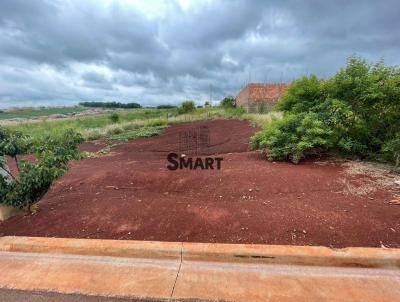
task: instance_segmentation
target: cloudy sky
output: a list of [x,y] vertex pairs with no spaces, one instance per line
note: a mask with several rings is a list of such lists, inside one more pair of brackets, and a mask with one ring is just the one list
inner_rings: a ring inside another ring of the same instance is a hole
[[373,61],[383,58],[390,64],[400,64],[400,4],[399,0],[368,1],[364,0],[354,1],[258,1],[242,0],[210,1],[170,0],[164,1],[116,0],[0,0],[0,107],[43,105],[67,105],[90,100],[138,102],[144,105],[155,105],[163,103],[178,103],[186,99],[193,99],[199,103],[209,100],[211,89],[213,101],[228,95],[234,95],[248,82],[285,82],[305,74],[315,73],[322,77],[327,77],[339,69],[350,54],[358,54]]

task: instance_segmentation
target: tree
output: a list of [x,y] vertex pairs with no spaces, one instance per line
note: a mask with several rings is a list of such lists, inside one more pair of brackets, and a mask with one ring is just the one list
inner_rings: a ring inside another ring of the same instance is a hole
[[226,108],[235,108],[236,106],[236,101],[234,97],[230,96],[227,97],[225,97],[222,101],[221,99],[220,105],[221,107]]
[[196,110],[196,106],[194,102],[194,101],[189,100],[181,103],[181,105],[178,110],[179,114],[184,114],[192,112]]
[[[19,172],[17,176],[13,176],[7,171],[7,167],[2,160],[0,167],[3,172],[0,176],[0,202],[4,204],[24,209],[27,205],[29,210],[31,205],[39,200],[48,189],[55,179],[62,175],[68,168],[68,161],[74,159],[80,159],[79,145],[83,140],[82,136],[72,130],[68,130],[59,135],[48,137],[35,142],[31,139],[17,132],[0,128],[0,134],[2,139],[0,145],[0,159],[6,155],[15,157]],[[19,161],[17,155],[26,152],[34,152],[36,159],[35,163],[23,160]]]
[[276,109],[286,112],[305,112],[311,109],[321,102],[326,96],[324,86],[324,82],[318,79],[316,75],[311,75],[309,76],[305,76],[292,82],[278,104],[277,103]]

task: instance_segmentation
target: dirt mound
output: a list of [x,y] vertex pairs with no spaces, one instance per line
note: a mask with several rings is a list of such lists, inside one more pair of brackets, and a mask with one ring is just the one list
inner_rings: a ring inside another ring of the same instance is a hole
[[[378,181],[375,189],[366,195],[351,194],[341,180],[345,179],[352,189],[363,183],[364,175],[349,175],[344,171],[346,162],[332,161],[317,162],[309,161],[298,164],[267,162],[260,152],[249,151],[249,136],[256,131],[248,122],[235,120],[219,120],[176,125],[166,129],[160,136],[122,143],[112,149],[112,155],[72,162],[70,171],[55,183],[40,203],[36,215],[15,217],[0,225],[0,235],[13,235],[176,241],[318,245],[338,247],[351,246],[385,246],[400,247],[400,206],[389,203],[395,192],[379,187]],[[180,143],[179,135],[208,125],[210,136],[210,147],[206,153],[223,157],[222,170],[168,170],[166,156],[169,151],[176,151]],[[103,146],[100,142],[96,147],[88,145],[82,147],[94,151]]]

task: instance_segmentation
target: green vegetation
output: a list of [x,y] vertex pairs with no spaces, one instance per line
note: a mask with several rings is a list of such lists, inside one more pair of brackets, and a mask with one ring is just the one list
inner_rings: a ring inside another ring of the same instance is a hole
[[160,109],[171,109],[176,108],[178,107],[174,105],[170,105],[166,104],[168,105],[160,105],[155,108]]
[[[112,125],[113,123],[109,114],[103,114],[105,115],[85,116],[76,118],[55,120],[31,121],[15,124],[4,125],[5,128],[19,131],[34,138],[57,135],[69,129],[71,129],[82,134],[87,139],[86,132],[92,132],[96,129],[103,129]],[[168,113],[169,117],[177,116],[178,114],[176,109],[165,110],[165,109],[160,110],[152,109],[134,109],[132,110],[123,110],[118,113],[119,119],[119,123],[115,125],[122,125],[129,122],[136,121],[141,121],[143,125],[148,120],[162,117],[166,118]]]
[[[13,176],[8,170],[4,161],[1,162],[0,167],[3,173],[0,174],[0,199],[1,203],[19,208],[27,208],[30,210],[31,205],[38,201],[48,189],[52,183],[68,169],[68,161],[74,159],[80,158],[79,145],[83,140],[82,136],[72,130],[68,130],[57,136],[45,137],[43,139],[37,140],[16,131],[0,128],[0,159],[7,155],[14,158],[19,172],[17,176]],[[35,153],[35,162],[17,159],[17,154]]]
[[273,123],[263,131],[256,133],[252,138],[252,144],[253,148],[269,148],[267,155],[268,159],[273,160],[290,160],[297,164],[304,156],[305,151],[310,150],[317,152],[331,147],[332,137],[332,132],[318,117],[315,113],[302,113],[300,114],[286,114],[284,118]]
[[118,123],[119,121],[119,117],[118,113],[114,112],[115,113],[111,113],[109,117],[112,123]]
[[78,105],[85,107],[104,108],[121,108],[128,109],[141,108],[141,105],[137,103],[129,103],[111,102],[82,102]]
[[5,129],[15,130],[35,139],[40,139],[44,137],[59,135],[69,129],[72,129],[82,135],[85,140],[92,140],[109,137],[116,134],[121,134],[128,131],[144,128],[163,126],[176,123],[217,118],[240,116],[243,112],[230,112],[230,110],[224,110],[220,108],[201,108],[187,114],[179,114],[176,108],[170,109],[129,109],[118,111],[119,118],[117,124],[112,121],[109,114],[90,116],[85,116],[68,119],[49,120],[39,121],[29,121],[20,123],[3,125]]
[[349,57],[348,65],[331,78],[326,80],[319,79],[315,76],[304,77],[292,83],[276,108],[284,112],[284,118],[273,122],[261,132],[256,134],[252,139],[253,147],[266,149],[268,159],[285,160],[290,160],[296,163],[309,155],[329,151],[339,152],[344,155],[377,160],[383,160],[399,164],[400,154],[400,71],[399,67],[386,66],[382,60],[375,64],[370,64],[358,57]]
[[66,114],[76,112],[81,112],[87,109],[83,107],[55,107],[53,108],[39,108],[23,109],[11,111],[0,111],[0,120],[10,119],[17,118],[25,118],[27,119],[40,116],[47,116],[55,114]]
[[[89,116],[64,120],[34,121],[15,124],[11,124],[0,127],[0,177],[0,201],[5,204],[34,211],[34,205],[43,195],[55,180],[67,170],[69,160],[85,157],[100,156],[110,152],[112,147],[121,141],[158,135],[166,126],[177,123],[218,118],[236,118],[244,116],[244,110],[240,108],[231,108],[225,109],[208,107],[194,110],[187,114],[179,114],[178,108],[162,109],[140,109],[119,111],[116,119],[113,114],[108,114],[93,116]],[[117,141],[96,153],[79,154],[78,146],[84,139],[89,140],[103,138]],[[11,156],[18,164],[19,172],[17,178],[10,175],[3,159],[5,155]],[[21,154],[35,154],[35,161],[19,160]],[[251,119],[249,114],[246,118]]]
[[125,132],[123,132],[120,134],[111,135],[109,138],[115,140],[125,141],[139,138],[155,136],[159,135],[162,130],[167,126],[165,125],[163,126],[157,126],[142,128]]
[[178,109],[178,113],[181,114],[185,114],[193,112],[196,110],[196,106],[194,102],[190,100],[180,103],[182,104],[181,105]]
[[234,97],[230,96],[227,97],[225,97],[222,101],[221,99],[220,105],[221,107],[226,108],[235,108],[236,106],[236,101]]

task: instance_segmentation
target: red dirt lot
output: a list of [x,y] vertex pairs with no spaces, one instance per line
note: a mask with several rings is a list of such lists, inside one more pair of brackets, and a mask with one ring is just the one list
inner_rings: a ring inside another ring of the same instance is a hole
[[[20,215],[0,224],[0,235],[120,239],[203,242],[320,245],[335,247],[359,246],[388,247],[400,247],[400,206],[390,202],[400,193],[394,182],[399,177],[356,162],[332,160],[306,161],[298,165],[266,161],[262,153],[249,150],[249,137],[257,130],[247,122],[236,120],[216,120],[177,125],[167,128],[160,136],[119,143],[105,156],[87,159],[71,163],[71,169],[55,183],[41,201],[36,213],[32,215]],[[210,147],[208,153],[223,157],[221,170],[167,170],[167,153],[179,150],[179,133],[205,125],[210,129]],[[104,147],[106,142],[83,144],[82,149],[95,151]]]

